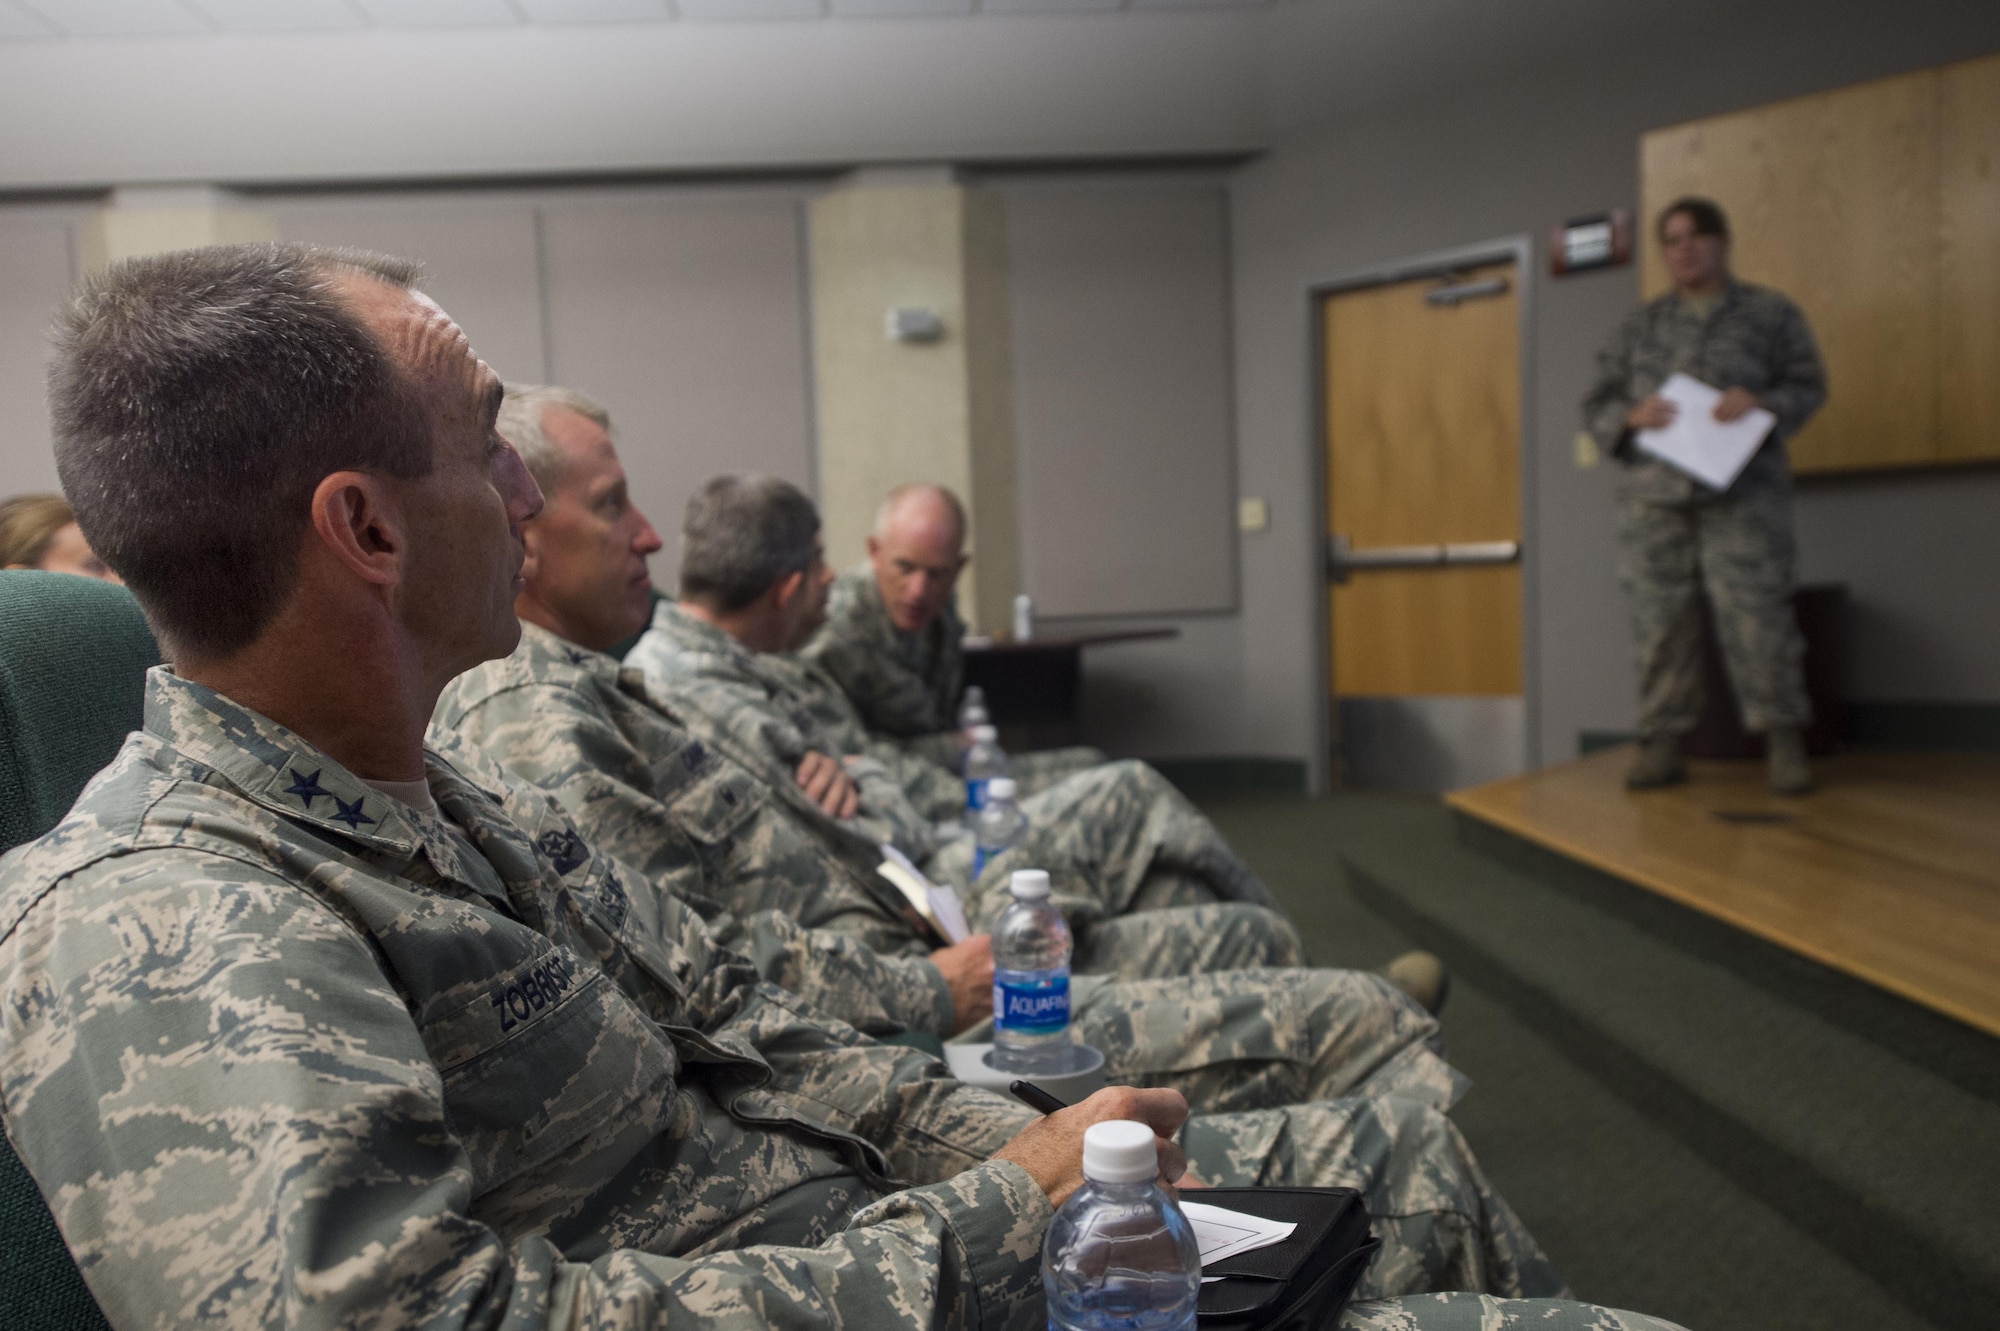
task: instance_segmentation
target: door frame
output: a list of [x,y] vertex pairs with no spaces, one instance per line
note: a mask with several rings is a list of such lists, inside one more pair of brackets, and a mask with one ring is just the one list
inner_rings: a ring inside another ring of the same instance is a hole
[[1539,589],[1540,546],[1536,497],[1538,472],[1535,349],[1536,272],[1534,239],[1525,233],[1374,265],[1310,285],[1307,289],[1311,441],[1308,449],[1318,522],[1310,549],[1313,603],[1316,742],[1308,767],[1309,787],[1316,795],[1330,791],[1334,704],[1329,684],[1332,668],[1326,550],[1331,517],[1326,508],[1326,354],[1323,306],[1327,299],[1344,293],[1416,279],[1442,276],[1459,269],[1501,262],[1512,262],[1517,300],[1519,400],[1519,452],[1522,576],[1521,627],[1525,757],[1531,770],[1542,766]]

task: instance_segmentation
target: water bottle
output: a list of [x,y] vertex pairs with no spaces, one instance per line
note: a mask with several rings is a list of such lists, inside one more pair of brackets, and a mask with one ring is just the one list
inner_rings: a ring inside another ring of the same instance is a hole
[[984,807],[973,816],[974,854],[972,877],[975,882],[988,864],[1018,842],[1026,826],[1026,820],[1016,804],[1016,783],[1010,777],[994,777],[988,783]]
[[1045,1236],[1042,1270],[1049,1331],[1193,1331],[1202,1270],[1199,1248],[1191,1225],[1172,1196],[1157,1183],[1156,1146],[1152,1129],[1141,1123],[1115,1120],[1094,1124],[1085,1131],[1083,1150],[1084,1184],[1060,1207]]
[[965,757],[963,770],[966,793],[967,822],[971,823],[986,803],[988,782],[993,778],[1008,775],[1008,767],[1005,752],[998,746],[996,729],[991,724],[982,724],[972,728],[972,744]]
[[958,714],[958,728],[969,735],[973,728],[991,723],[991,718],[986,708],[982,688],[978,685],[969,685],[965,688],[961,707]]
[[1050,900],[1050,880],[1046,870],[1015,870],[1008,885],[1013,899],[997,921],[992,931],[994,1044],[990,1062],[996,1071],[1017,1074],[1052,1074],[1070,1071],[1073,1047],[1069,1034],[1069,966],[1072,950],[1071,933],[1061,913]]
[[1032,599],[1028,594],[1023,593],[1016,596],[1013,603],[1012,620],[1013,637],[1016,641],[1027,642],[1034,638],[1034,613]]

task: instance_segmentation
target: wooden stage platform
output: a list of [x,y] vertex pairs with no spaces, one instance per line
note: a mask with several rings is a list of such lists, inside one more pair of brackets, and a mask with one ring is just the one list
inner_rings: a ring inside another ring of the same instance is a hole
[[1634,795],[1621,782],[1635,752],[1628,747],[1447,795],[1454,809],[1979,1028],[2000,1036],[2000,757],[1970,754],[1848,754],[1815,761],[1819,789],[1804,798],[1782,799],[1767,791],[1760,762],[1692,762],[1692,779],[1684,785]]

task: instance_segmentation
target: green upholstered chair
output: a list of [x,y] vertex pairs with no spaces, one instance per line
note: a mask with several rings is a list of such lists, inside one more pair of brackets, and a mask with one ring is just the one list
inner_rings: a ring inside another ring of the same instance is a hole
[[[160,659],[157,646],[132,596],[121,587],[65,574],[0,570],[0,852],[40,836],[60,820],[88,780],[115,756],[126,735],[141,724],[144,671]],[[82,1279],[39,1191],[4,1137],[0,1137],[0,1326],[10,1331],[105,1331],[107,1324]]]

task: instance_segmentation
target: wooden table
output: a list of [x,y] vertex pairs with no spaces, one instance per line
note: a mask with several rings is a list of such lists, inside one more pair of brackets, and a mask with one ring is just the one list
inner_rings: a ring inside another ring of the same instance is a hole
[[987,710],[999,726],[1012,733],[1015,743],[1008,747],[1044,747],[1077,742],[1081,731],[1082,650],[1086,647],[1171,639],[1180,635],[1177,627],[1156,627],[1067,636],[1038,637],[1028,640],[966,638],[964,684],[983,689]]

